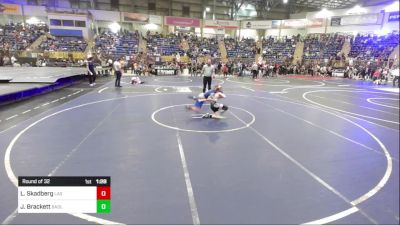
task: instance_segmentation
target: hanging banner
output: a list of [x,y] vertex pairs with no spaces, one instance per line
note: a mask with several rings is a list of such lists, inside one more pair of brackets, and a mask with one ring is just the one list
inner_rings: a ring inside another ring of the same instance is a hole
[[341,17],[341,25],[357,25],[380,24],[381,21],[377,20],[379,19],[379,14],[367,14],[363,15],[345,16]]
[[34,16],[43,17],[47,17],[47,14],[46,7],[42,6],[24,5],[23,6],[25,16]]
[[89,10],[89,11],[92,15],[94,20],[105,21],[115,22],[119,22],[120,20],[120,12],[113,11],[97,10]]
[[216,35],[225,35],[225,29],[223,28],[220,28],[216,29]]
[[205,23],[204,26],[208,28],[239,28],[239,23],[238,21],[222,20],[205,20],[204,23]]
[[393,12],[389,13],[388,22],[396,22],[400,20],[400,15],[399,11],[397,12]]
[[168,25],[174,26],[191,27],[200,27],[200,19],[191,18],[177,17],[170,16],[166,16],[165,19],[165,24]]
[[162,23],[162,16],[153,15],[149,15],[149,21],[148,21],[149,23],[154,24],[161,25]]
[[324,19],[320,18],[318,19],[308,20],[306,26],[309,28],[313,28],[322,27],[324,23]]
[[148,23],[149,19],[149,16],[147,14],[133,13],[123,12],[123,21],[126,22],[146,23]]
[[12,4],[5,4],[1,3],[0,6],[0,14],[8,14],[21,15],[21,9],[20,5]]
[[48,8],[50,7],[46,8],[47,13],[54,14],[71,14],[78,15],[83,16],[81,15],[87,16],[87,11],[86,9],[82,9],[66,8]]
[[242,25],[241,27],[245,29],[268,29],[272,28],[273,21],[242,21]]
[[292,28],[305,28],[307,24],[307,19],[291,19],[287,20],[283,20],[282,23],[282,28],[287,28],[285,29]]
[[281,24],[281,21],[279,20],[272,20],[272,28],[280,28]]
[[332,17],[331,20],[331,26],[340,26],[341,24],[341,17]]

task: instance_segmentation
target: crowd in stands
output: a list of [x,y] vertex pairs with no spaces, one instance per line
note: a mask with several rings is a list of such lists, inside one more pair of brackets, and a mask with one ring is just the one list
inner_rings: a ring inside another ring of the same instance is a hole
[[218,42],[219,41],[215,38],[202,38],[195,35],[188,35],[184,36],[184,38],[187,42],[189,46],[188,52],[187,50],[186,53],[190,58],[196,59],[199,57],[206,56],[210,56],[216,58],[220,56]]
[[298,37],[294,37],[284,36],[283,38],[279,39],[275,37],[268,37],[263,39],[262,41],[263,51],[263,55],[264,59],[270,62],[274,62],[280,64],[284,63],[287,60],[292,58],[294,53]]
[[391,33],[383,36],[368,34],[365,35],[357,34],[354,39],[351,40],[351,50],[349,56],[350,57],[362,59],[375,59],[386,60],[395,47],[399,44],[399,32],[395,33]]
[[[219,40],[216,38],[204,38],[191,34],[174,34],[164,35],[157,33],[149,33],[141,37],[138,31],[132,32],[123,31],[117,34],[106,31],[96,36],[93,53],[103,60],[115,59],[127,56],[132,56],[129,65],[137,71],[144,71],[156,62],[151,58],[159,56],[174,56],[173,66],[178,67],[188,67],[190,73],[198,74],[204,62],[198,59],[208,57],[215,59],[215,65],[220,74],[229,74],[244,75],[248,73],[253,75],[257,70],[257,76],[272,76],[278,74],[304,74],[328,76],[332,75],[334,64],[338,60],[344,62],[344,58],[340,53],[346,40],[350,42],[351,48],[348,58],[352,58],[354,62],[352,66],[348,66],[344,76],[355,79],[376,79],[386,76],[387,72],[391,66],[387,64],[389,56],[399,43],[399,33],[394,33],[383,36],[371,35],[357,35],[353,37],[343,34],[310,34],[303,38],[299,36],[266,37],[261,40],[263,49],[258,49],[255,39],[243,39],[225,38],[220,40],[224,45],[227,51],[228,62],[224,63],[220,59]],[[49,31],[46,26],[34,25],[9,24],[0,27],[0,64],[9,64],[16,61],[16,55],[11,52],[25,49],[41,35]],[[39,49],[44,52],[59,51],[70,51],[84,52],[87,47],[85,39],[74,37],[49,37],[39,45]],[[296,46],[299,41],[304,41],[304,48],[302,57],[303,62],[294,63],[293,58]],[[140,37],[147,41],[147,55],[139,52],[139,41]],[[180,62],[178,55],[189,57],[190,61],[186,64]],[[262,53],[262,58],[255,59],[256,55]]]
[[303,59],[306,60],[330,59],[337,57],[342,48],[347,36],[345,35],[334,33],[336,34],[312,34],[308,35],[304,40],[304,44]]
[[9,52],[13,52],[21,50],[24,50],[31,44],[41,35],[48,31],[47,25],[28,25],[30,24],[23,25],[19,23],[17,24],[11,23],[6,25],[0,25],[0,51]]
[[138,53],[139,37],[139,32],[129,32],[125,31],[120,33],[116,33],[105,31],[97,36],[95,40],[95,52],[99,55],[104,58],[110,59],[110,58],[114,59]]
[[164,36],[158,33],[152,34],[148,32],[146,37],[147,45],[148,52],[152,55],[162,55],[160,56],[178,54],[183,55],[184,53],[181,43],[181,39],[180,35],[170,34],[166,36]]
[[[254,58],[257,52],[256,43],[254,39],[246,38],[239,41],[233,38],[225,38],[224,41],[225,47],[227,51],[227,54],[228,58]],[[258,49],[258,53],[260,52]]]
[[71,51],[81,52],[85,51],[87,45],[86,41],[82,38],[76,37],[59,37],[55,36],[57,37],[47,37],[39,46],[39,48],[43,51],[66,51],[73,52]]

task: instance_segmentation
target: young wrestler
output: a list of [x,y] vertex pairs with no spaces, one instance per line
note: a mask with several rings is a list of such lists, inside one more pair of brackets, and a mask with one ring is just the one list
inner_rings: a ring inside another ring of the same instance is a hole
[[221,113],[223,113],[228,110],[228,106],[225,105],[221,103],[218,103],[218,100],[222,98],[225,98],[226,96],[224,93],[220,92],[216,92],[216,93],[208,98],[210,102],[210,107],[213,112],[212,114],[208,114],[208,113],[202,117],[205,118],[209,118],[220,119],[225,118],[221,116]]
[[210,97],[214,95],[216,93],[222,93],[222,86],[220,85],[216,85],[214,88],[204,93],[201,93],[197,96],[199,97],[190,96],[190,99],[196,100],[197,101],[193,104],[195,105],[189,106],[190,105],[185,106],[187,110],[189,110],[197,113],[201,111],[202,106],[206,101],[210,101],[211,99]]

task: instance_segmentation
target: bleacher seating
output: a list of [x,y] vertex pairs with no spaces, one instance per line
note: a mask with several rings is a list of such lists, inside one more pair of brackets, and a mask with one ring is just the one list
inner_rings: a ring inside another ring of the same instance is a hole
[[232,38],[225,38],[224,40],[228,58],[254,58],[256,53],[256,43],[254,39],[244,39],[240,41],[239,42]]
[[0,51],[8,51],[12,52],[22,50],[24,50],[31,44],[41,35],[48,31],[47,25],[33,25],[11,24],[13,23],[6,25],[0,25]]
[[136,32],[125,32],[117,34],[110,32],[104,32],[96,37],[95,44],[96,52],[106,58],[112,58],[114,59],[138,53],[138,44],[139,46],[138,33]]
[[74,37],[55,37],[53,38],[48,38],[42,42],[39,46],[39,48],[43,51],[75,51],[82,52],[86,50],[87,45],[86,41],[82,38]]
[[267,38],[262,40],[263,50],[263,55],[265,60],[270,63],[274,63],[281,64],[287,59],[293,57],[296,45],[296,37],[284,37],[281,39],[279,39],[275,37],[269,37]]
[[219,53],[218,40],[215,38],[202,38],[194,35],[190,35],[185,37],[189,45],[189,51],[186,53],[190,56],[194,58],[205,56],[210,55],[208,56],[218,57]]
[[349,55],[349,57],[357,58],[361,58],[369,60],[372,59],[377,59],[379,58],[383,60],[387,60],[389,56],[394,49],[399,43],[399,33],[393,33],[386,35],[382,36],[367,34],[369,35],[362,35],[358,34],[352,41],[351,48]]
[[310,34],[304,39],[304,43],[303,60],[319,60],[335,58],[342,48],[345,40],[346,36],[339,34]]
[[184,53],[183,49],[181,47],[181,40],[178,36],[172,35],[170,35],[166,37],[162,37],[161,35],[155,34],[148,34],[147,37],[147,48],[149,53],[153,55],[154,54],[159,54],[163,56],[173,55],[178,54],[183,55]]

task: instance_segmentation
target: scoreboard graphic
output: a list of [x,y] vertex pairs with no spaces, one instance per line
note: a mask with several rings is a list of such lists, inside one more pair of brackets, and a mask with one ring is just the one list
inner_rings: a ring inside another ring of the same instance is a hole
[[18,177],[18,213],[111,213],[111,181],[110,177],[40,177],[31,177],[25,176],[23,177]]

